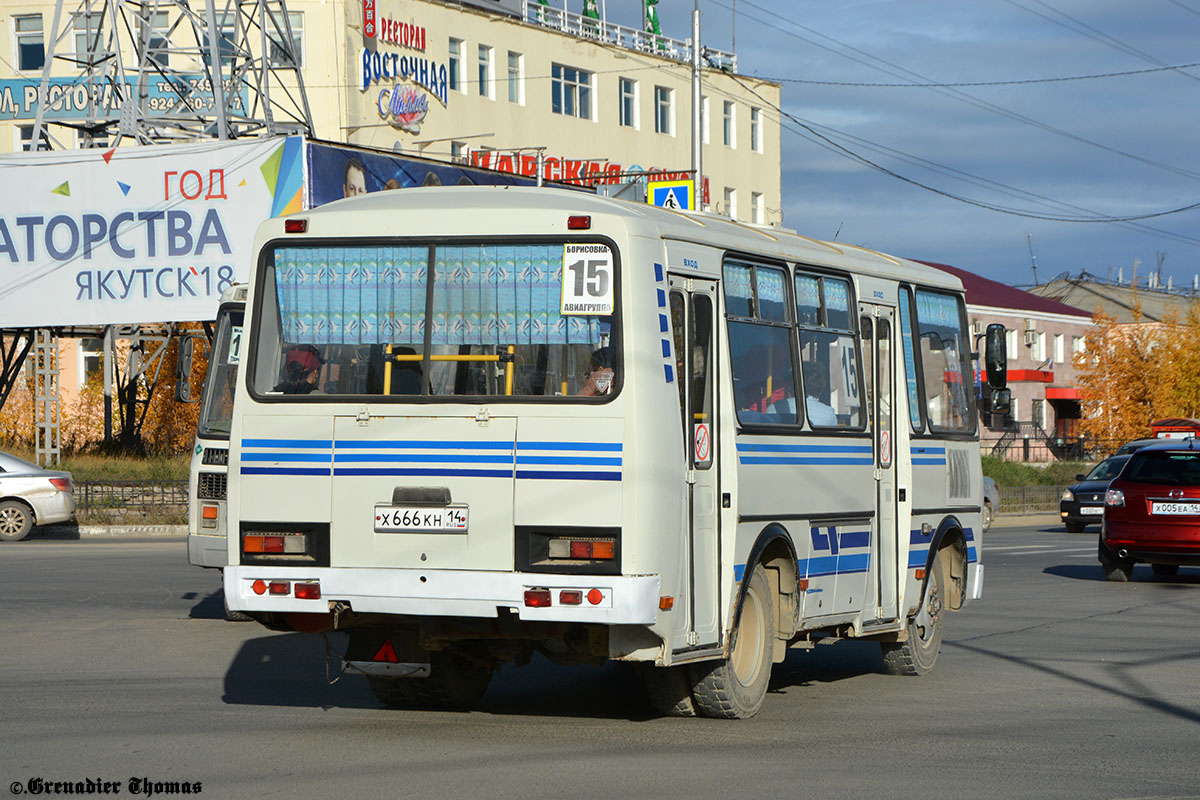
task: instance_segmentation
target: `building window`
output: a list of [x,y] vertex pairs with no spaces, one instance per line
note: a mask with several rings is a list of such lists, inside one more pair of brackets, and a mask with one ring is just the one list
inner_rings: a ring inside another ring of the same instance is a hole
[[460,163],[465,163],[467,159],[466,152],[466,143],[459,141],[452,141],[450,150],[451,160]]
[[524,105],[523,60],[523,54],[508,51],[508,69],[507,74],[508,96],[509,102]]
[[1065,348],[1064,335],[1060,333],[1054,335],[1054,361],[1059,364],[1064,363],[1065,357]]
[[1019,398],[1015,397],[1011,397],[1009,416],[1010,420],[1018,421],[1020,420],[1019,413]]
[[485,45],[478,45],[478,95],[494,100],[493,81],[493,48]]
[[16,134],[14,145],[15,149],[22,151],[29,151],[33,149],[33,135],[34,125],[18,125],[15,132]]
[[586,119],[591,119],[591,91],[593,73],[555,63],[552,67],[552,109],[554,113]]
[[626,127],[637,128],[637,82],[632,79],[619,78],[619,125]]
[[710,144],[709,121],[709,101],[708,97],[704,96],[701,102],[701,122],[702,140],[703,144]]
[[736,147],[735,112],[734,102],[730,101],[723,101],[723,145],[733,148]]
[[1044,429],[1045,427],[1045,399],[1031,399],[1031,422]]
[[673,90],[665,87],[655,86],[655,132],[673,136]]
[[761,126],[761,109],[757,108],[750,108],[750,149],[755,152],[762,153]]
[[765,211],[763,194],[759,192],[752,192],[751,197],[751,223],[756,224],[765,224]]
[[[230,66],[234,60],[234,44],[237,37],[236,12],[232,11],[225,11],[217,13],[217,31],[219,58],[221,65]],[[204,50],[207,52],[207,38]]]
[[724,194],[725,214],[731,219],[737,219],[737,194],[736,189],[729,187],[725,187]]
[[463,92],[464,88],[461,73],[461,58],[463,41],[455,38],[449,38],[449,45],[448,74],[448,86],[450,90]]
[[1047,356],[1046,349],[1046,332],[1038,331],[1035,336],[1034,345],[1031,351],[1032,360],[1041,364],[1046,361]]
[[287,22],[291,29],[291,50],[285,46],[287,32],[281,19],[277,30],[272,24],[268,32],[271,44],[271,60],[273,65],[280,67],[304,68],[304,33],[303,12],[287,12]]
[[74,21],[74,28],[75,46],[74,57],[80,63],[76,65],[82,69],[99,62],[102,14],[98,12],[92,12],[80,14]]
[[79,367],[78,382],[81,387],[85,385],[90,377],[100,375],[102,368],[103,339],[89,337],[80,339],[78,343],[78,361]]
[[1084,337],[1076,336],[1072,336],[1072,356],[1084,353],[1086,348]]
[[1010,362],[1017,359],[1019,346],[1018,333],[1016,329],[1009,328],[1006,331],[1007,342],[1006,344],[1007,358]]
[[24,71],[39,70],[44,67],[45,59],[45,51],[42,14],[14,16],[15,23],[18,70]]
[[148,38],[148,58],[151,62],[160,66],[169,66],[169,58],[170,44],[169,40],[170,24],[170,16],[168,11],[156,11],[149,21],[150,27]]

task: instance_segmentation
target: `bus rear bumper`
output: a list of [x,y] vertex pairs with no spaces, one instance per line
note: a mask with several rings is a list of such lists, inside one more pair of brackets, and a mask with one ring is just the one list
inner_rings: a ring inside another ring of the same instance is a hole
[[[229,610],[247,612],[274,612],[325,613],[336,602],[347,603],[355,612],[418,616],[495,618],[501,608],[511,609],[521,620],[590,623],[618,625],[652,625],[658,620],[660,576],[597,576],[445,570],[231,566],[223,570],[224,590]],[[549,605],[526,605],[530,599]]]

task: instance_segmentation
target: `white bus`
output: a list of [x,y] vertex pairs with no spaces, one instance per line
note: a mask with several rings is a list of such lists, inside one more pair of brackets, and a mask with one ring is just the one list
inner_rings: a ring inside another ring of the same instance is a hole
[[[235,284],[226,289],[222,294],[214,329],[210,360],[201,394],[197,433],[190,466],[188,516],[188,558],[191,565],[209,568],[224,568],[228,562],[226,498],[229,437],[241,350],[244,310],[248,287],[244,284]],[[191,374],[189,360],[185,374]]]
[[[376,695],[389,706],[469,706],[481,697],[498,665],[540,654],[560,663],[638,661],[652,702],[661,713],[744,718],[758,712],[774,661],[825,638],[877,639],[889,671],[919,675],[934,666],[946,614],[982,594],[981,481],[972,356],[960,281],[946,272],[850,246],[818,242],[780,230],[549,189],[458,187],[379,193],[263,224],[248,305],[249,341],[231,431],[227,603],[275,630],[348,631],[346,666],[365,672]],[[1003,360],[989,349],[990,376],[1000,376]]]

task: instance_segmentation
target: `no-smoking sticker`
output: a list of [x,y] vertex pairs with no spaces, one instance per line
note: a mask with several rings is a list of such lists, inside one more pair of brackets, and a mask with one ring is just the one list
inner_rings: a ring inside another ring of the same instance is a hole
[[890,464],[891,456],[891,452],[890,431],[884,430],[880,432],[880,464],[885,467]]
[[707,424],[696,424],[694,427],[694,451],[695,459],[698,463],[707,462],[711,454],[711,447],[710,426]]

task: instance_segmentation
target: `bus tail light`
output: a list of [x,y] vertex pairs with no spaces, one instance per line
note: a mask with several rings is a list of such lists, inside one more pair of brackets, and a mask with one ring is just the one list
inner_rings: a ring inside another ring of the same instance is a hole
[[546,589],[529,589],[524,591],[524,602],[527,607],[542,608],[552,606],[552,596],[550,590]]
[[289,594],[291,587],[289,581],[271,581],[268,586],[268,591],[270,595],[277,596],[284,596]]
[[611,539],[595,540],[572,539],[566,538],[556,538],[549,541],[549,557],[558,559],[590,560],[612,560],[615,556],[615,540]]
[[249,554],[303,554],[307,551],[304,533],[270,533],[268,534],[247,534],[243,539],[243,552]]
[[201,510],[201,527],[207,529],[214,529],[218,527],[219,507],[215,505],[202,505]]
[[298,582],[294,584],[294,596],[298,599],[307,599],[316,600],[321,598],[320,586],[318,582]]
[[583,592],[580,590],[561,590],[559,596],[559,601],[560,605],[581,605],[583,600]]

